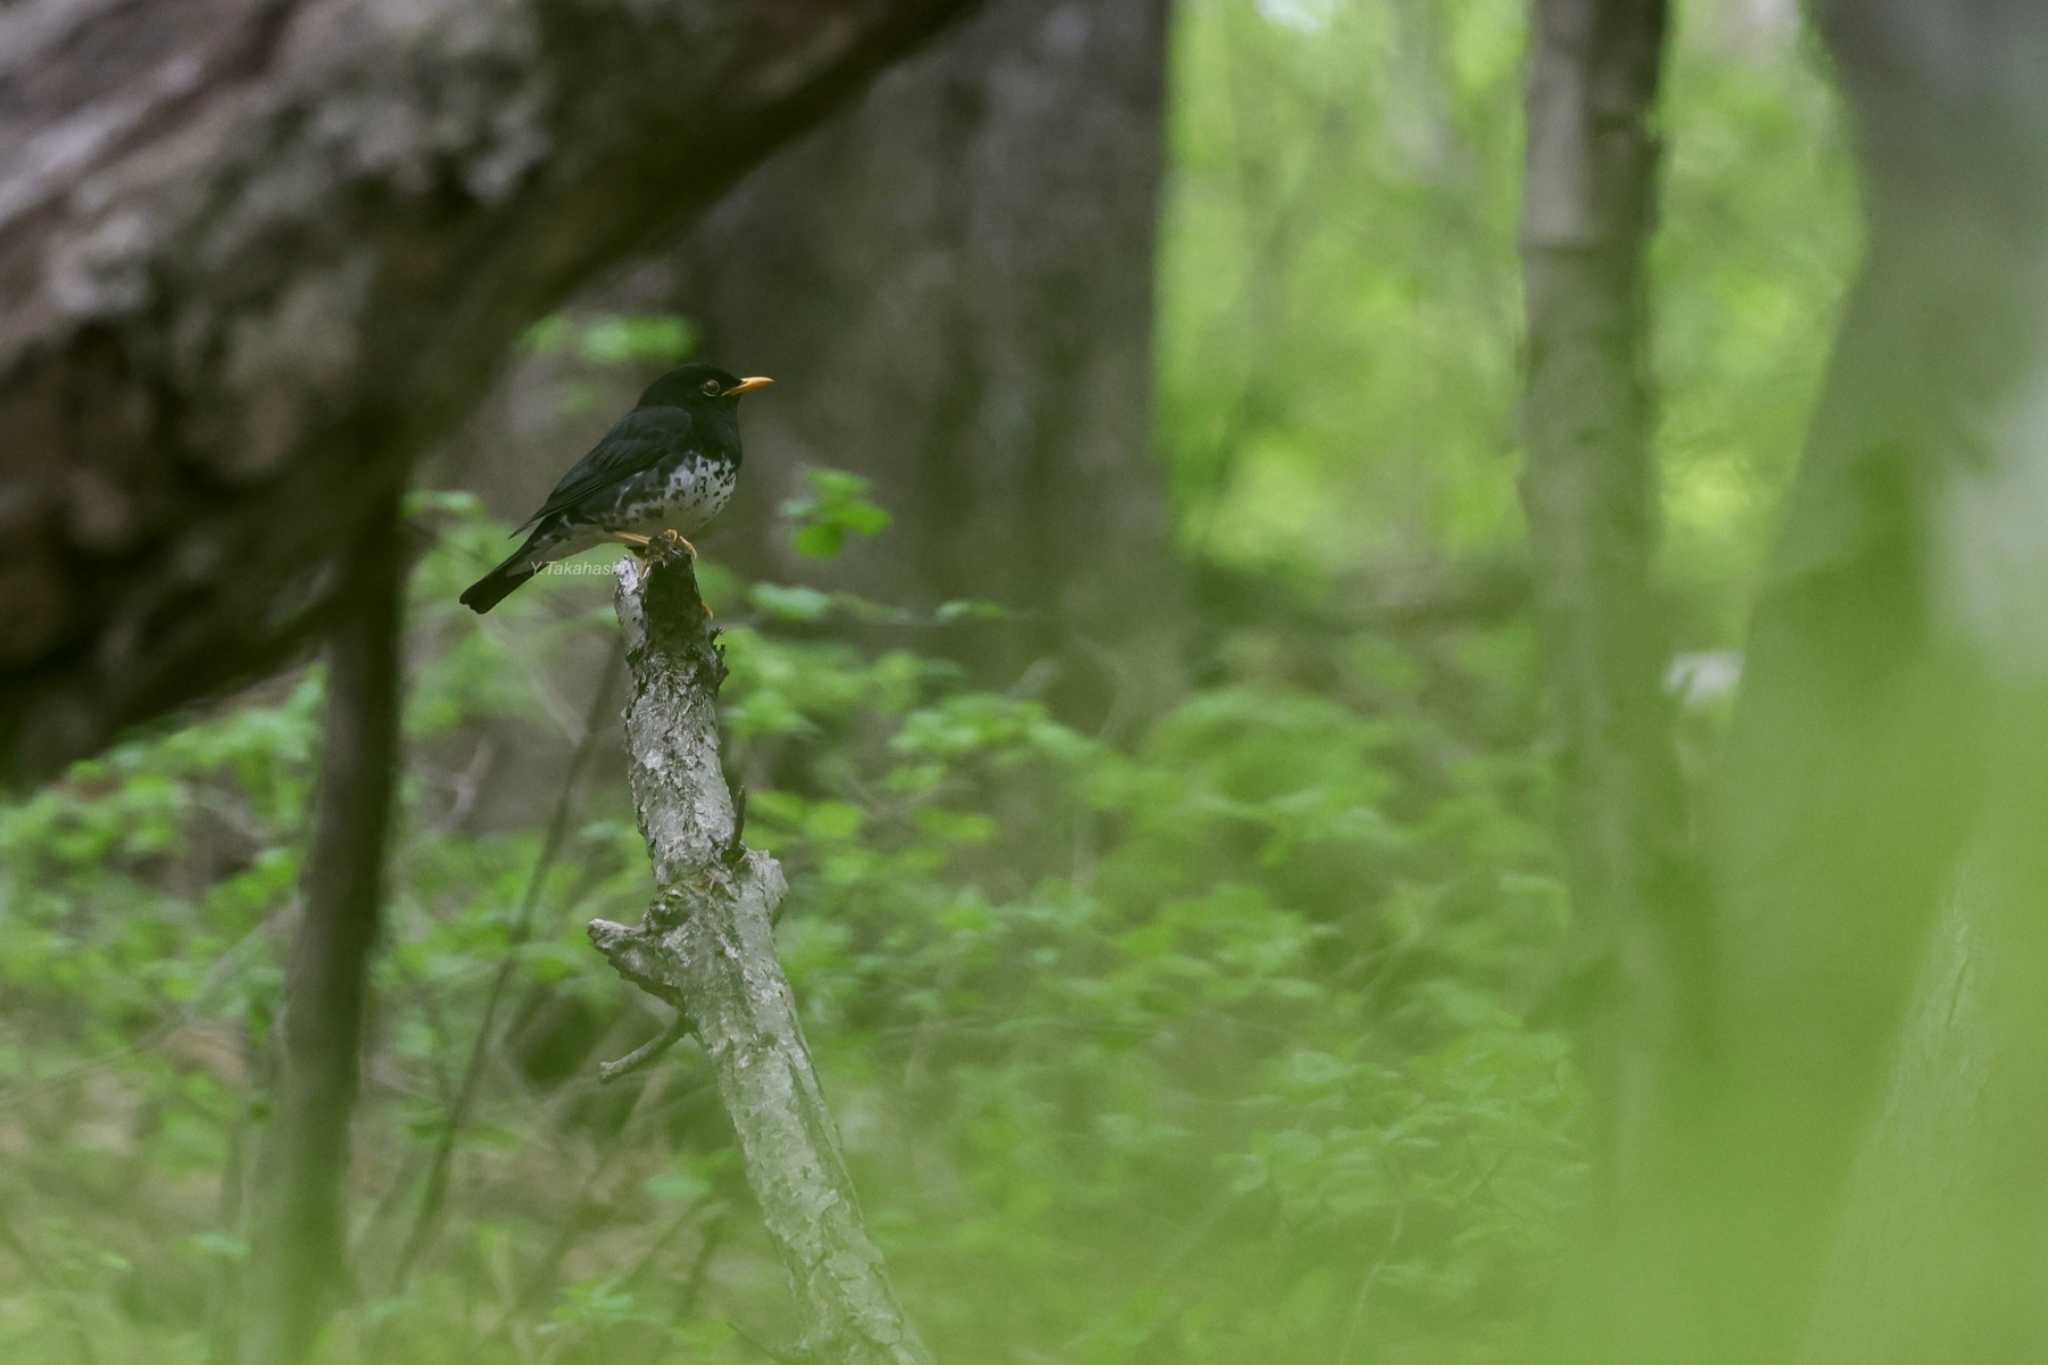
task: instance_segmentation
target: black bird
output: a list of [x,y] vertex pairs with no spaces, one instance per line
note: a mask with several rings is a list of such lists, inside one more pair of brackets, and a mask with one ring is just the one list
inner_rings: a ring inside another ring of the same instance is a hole
[[644,555],[656,540],[695,552],[687,538],[709,523],[730,499],[743,457],[737,423],[738,398],[773,383],[765,377],[740,378],[709,364],[688,364],[665,373],[645,391],[635,406],[558,482],[543,506],[514,533],[532,528],[521,548],[461,594],[460,601],[481,615],[550,563],[607,541],[625,543]]

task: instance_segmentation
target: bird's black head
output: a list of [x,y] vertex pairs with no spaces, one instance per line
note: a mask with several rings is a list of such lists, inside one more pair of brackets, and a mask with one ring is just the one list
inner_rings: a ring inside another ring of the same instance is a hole
[[732,410],[741,395],[767,386],[774,381],[764,377],[740,378],[727,371],[708,364],[692,363],[671,370],[651,384],[639,399],[638,407],[675,407],[700,410],[710,405]]

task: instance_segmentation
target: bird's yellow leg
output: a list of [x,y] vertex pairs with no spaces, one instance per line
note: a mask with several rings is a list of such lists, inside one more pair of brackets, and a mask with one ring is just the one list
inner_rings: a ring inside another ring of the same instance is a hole
[[[670,528],[665,528],[652,537],[621,531],[610,532],[607,538],[629,546],[639,558],[659,562],[679,551],[686,552],[693,561],[698,557],[695,546],[678,532]],[[705,617],[710,618],[715,615],[708,603],[704,603]]]

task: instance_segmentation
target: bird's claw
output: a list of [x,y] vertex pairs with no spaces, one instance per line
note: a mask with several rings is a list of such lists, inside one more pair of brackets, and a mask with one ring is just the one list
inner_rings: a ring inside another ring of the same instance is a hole
[[686,556],[693,561],[697,558],[697,552],[693,544],[674,529],[670,528],[661,531],[651,538],[646,553],[658,563],[669,563],[679,556]]
[[[693,564],[698,557],[697,547],[673,528],[664,528],[651,537],[635,537],[641,542],[633,551],[646,562],[658,567],[673,563],[679,558],[685,558]],[[714,618],[715,614],[708,603],[702,603],[706,620]]]

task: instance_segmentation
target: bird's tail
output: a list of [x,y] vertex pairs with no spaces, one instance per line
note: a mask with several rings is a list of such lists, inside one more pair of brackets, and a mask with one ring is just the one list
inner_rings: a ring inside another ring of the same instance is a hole
[[458,601],[479,614],[488,612],[508,595],[538,573],[533,552],[537,534],[505,560],[463,592]]

